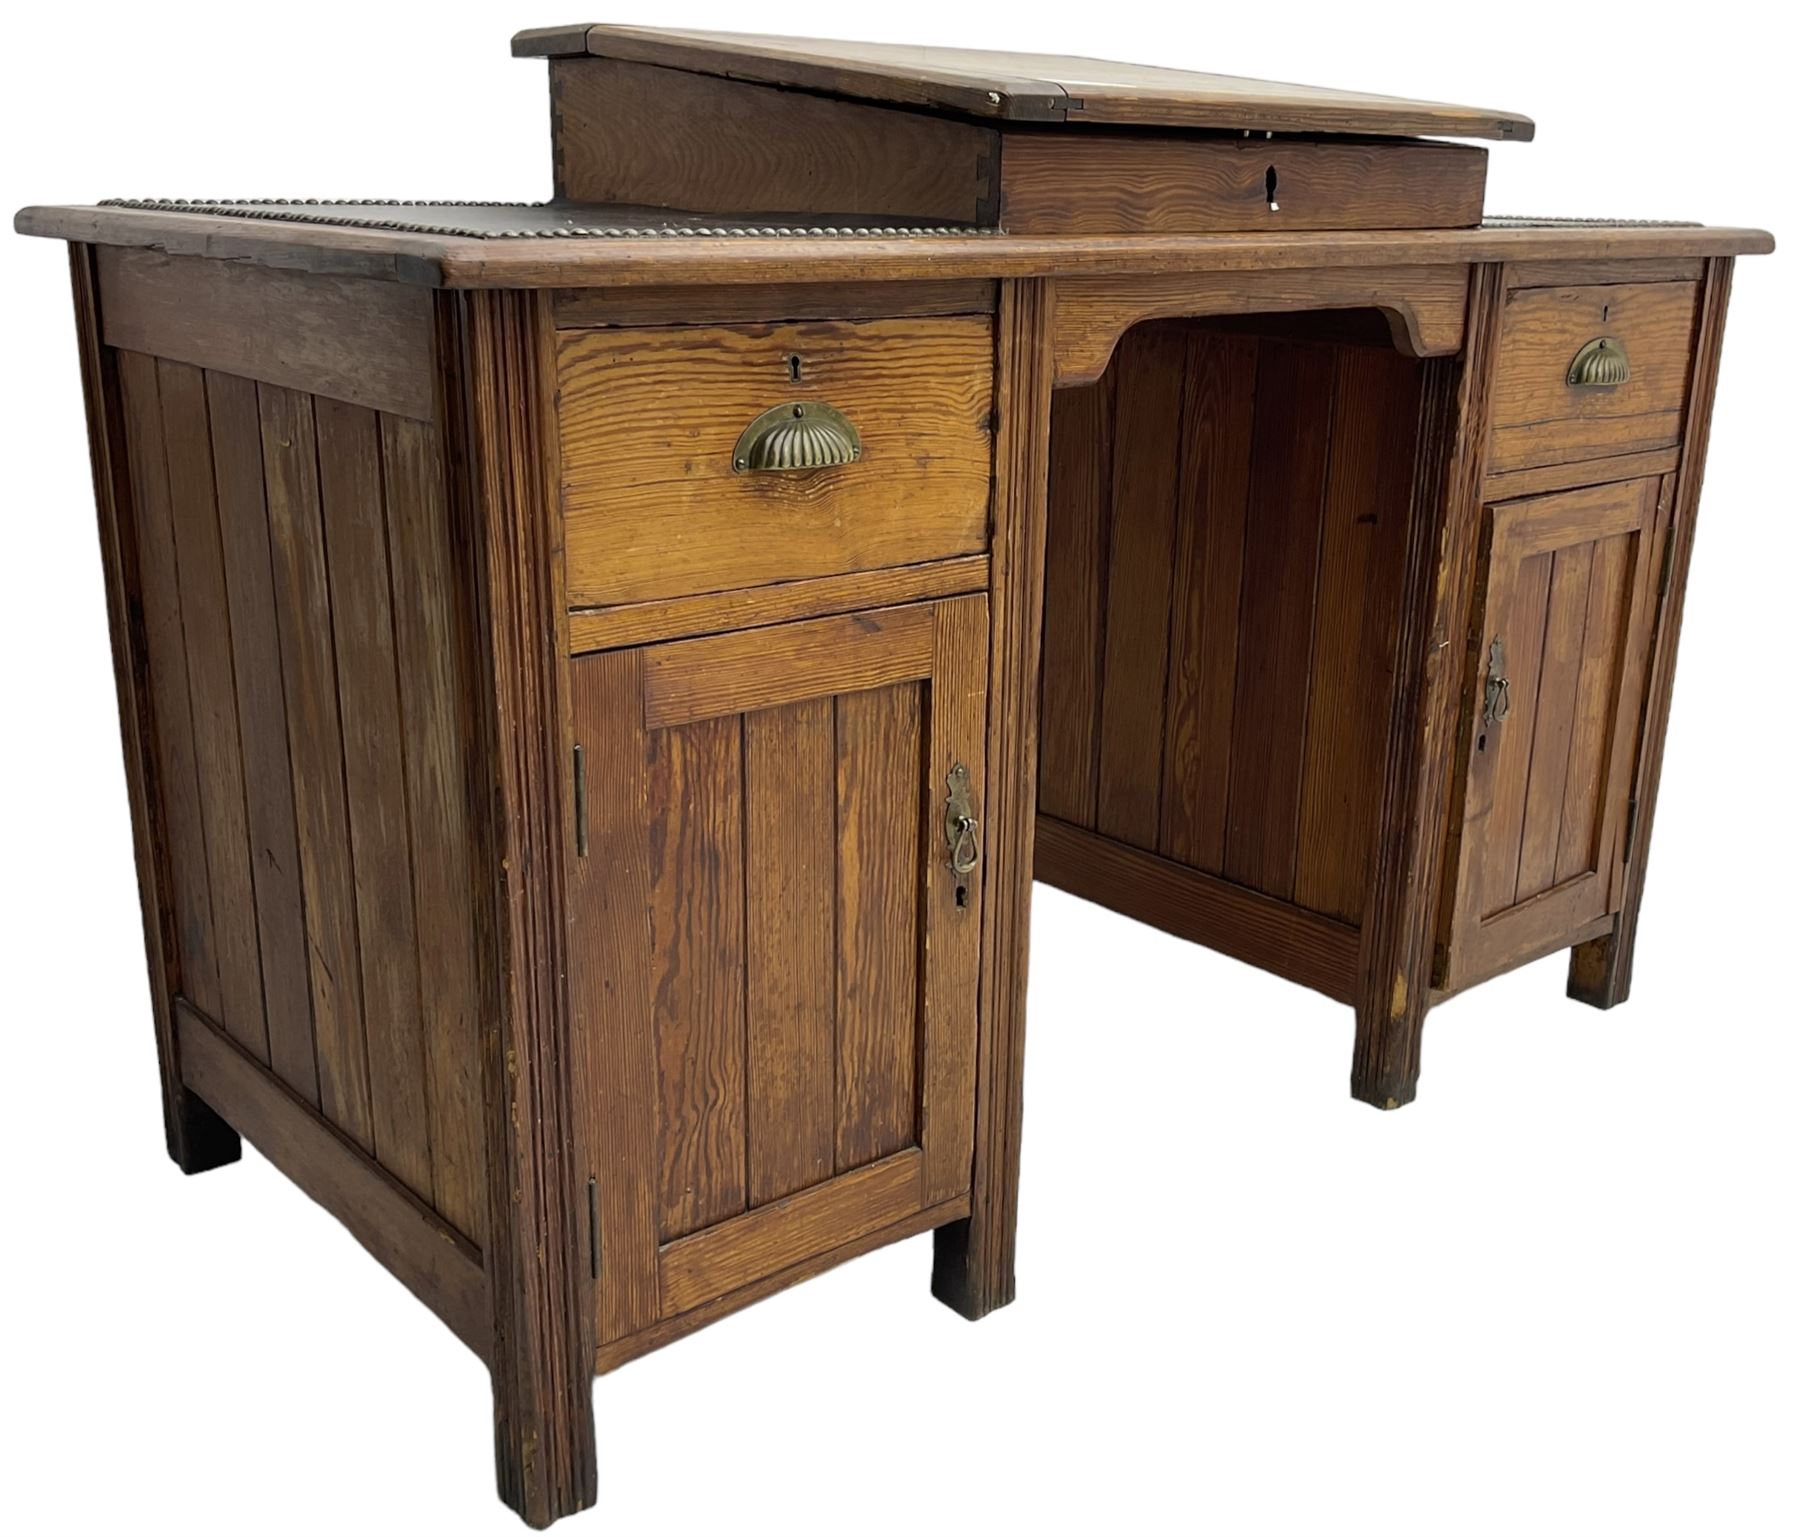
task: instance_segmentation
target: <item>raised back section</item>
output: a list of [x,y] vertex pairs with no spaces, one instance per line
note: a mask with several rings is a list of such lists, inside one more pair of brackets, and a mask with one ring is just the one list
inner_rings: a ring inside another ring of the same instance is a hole
[[1514,114],[1317,88],[1068,58],[597,26],[520,33],[514,53],[549,58],[556,195],[564,199],[721,213],[950,224],[1041,234],[1464,227],[1480,222],[1486,151],[1424,140],[1421,135],[1528,140],[1531,122]]

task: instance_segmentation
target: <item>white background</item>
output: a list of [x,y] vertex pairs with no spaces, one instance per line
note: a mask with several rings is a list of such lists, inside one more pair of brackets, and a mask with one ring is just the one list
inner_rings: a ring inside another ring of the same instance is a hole
[[[1563,1000],[1560,957],[1495,982],[1431,1016],[1419,1102],[1387,1116],[1349,1100],[1350,1012],[1301,990],[1047,891],[1035,905],[1018,1304],[973,1327],[928,1298],[929,1240],[914,1240],[806,1284],[596,1383],[601,1507],[559,1528],[571,1533],[1406,1534],[1787,1534],[1799,1531],[1796,1307],[1795,698],[1800,695],[1793,296],[1788,257],[1739,263],[1632,1003],[1605,1015]],[[63,249],[5,239],[5,501],[0,505],[4,1006],[0,1528],[15,1533],[518,1533],[494,1497],[487,1378],[477,1362],[329,1219],[259,1159],[185,1182],[165,1160]],[[1763,5],[1630,6],[959,4],[644,5],[611,19],[1072,52],[1516,108],[1538,119],[1536,143],[1493,147],[1488,207],[1497,212],[1683,217],[1799,233],[1791,182],[1792,82]],[[515,27],[604,17],[506,5],[15,6],[4,23],[4,206],[120,195],[542,197],[549,192],[544,66],[507,57]]]

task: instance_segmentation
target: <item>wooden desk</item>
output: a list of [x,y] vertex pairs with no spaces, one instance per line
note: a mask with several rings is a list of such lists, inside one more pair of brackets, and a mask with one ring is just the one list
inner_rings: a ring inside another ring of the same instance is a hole
[[233,1160],[247,1135],[485,1357],[493,1373],[501,1495],[538,1525],[595,1499],[591,1376],[866,1249],[934,1229],[934,1293],[972,1318],[1012,1299],[1030,880],[1036,876],[1314,987],[1356,1009],[1355,1095],[1389,1109],[1412,1099],[1429,1004],[1531,957],[1571,949],[1570,994],[1603,1007],[1626,996],[1732,261],[1773,245],[1753,230],[1483,220],[1484,150],[1444,138],[1529,139],[1517,115],[1080,61],[581,27],[520,35],[514,51],[550,58],[557,199],[548,205],[130,204],[24,210],[17,227],[70,244],[170,1152],[189,1173]]

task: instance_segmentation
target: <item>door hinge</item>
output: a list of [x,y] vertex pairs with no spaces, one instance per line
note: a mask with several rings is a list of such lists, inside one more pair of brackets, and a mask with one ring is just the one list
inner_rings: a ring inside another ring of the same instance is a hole
[[1639,817],[1639,799],[1634,796],[1628,802],[1626,823],[1621,862],[1628,865],[1633,855]]
[[579,743],[573,747],[573,794],[576,850],[578,857],[586,857],[588,853],[588,829],[587,792],[584,749]]
[[589,1233],[589,1259],[590,1277],[597,1281],[600,1274],[600,1242],[598,1216],[597,1178],[590,1175],[587,1186]]

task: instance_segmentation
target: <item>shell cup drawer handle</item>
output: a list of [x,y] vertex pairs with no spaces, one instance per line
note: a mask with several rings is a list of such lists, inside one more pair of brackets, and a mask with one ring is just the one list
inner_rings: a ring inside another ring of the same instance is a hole
[[1567,384],[1573,388],[1609,388],[1626,383],[1631,375],[1628,358],[1624,344],[1615,337],[1605,336],[1592,339],[1582,346],[1571,361],[1567,376]]
[[738,474],[809,470],[856,463],[862,455],[862,443],[857,429],[841,411],[820,401],[792,401],[777,406],[756,417],[744,430],[734,447],[732,468]]

